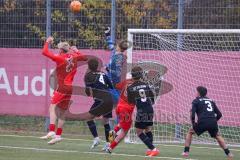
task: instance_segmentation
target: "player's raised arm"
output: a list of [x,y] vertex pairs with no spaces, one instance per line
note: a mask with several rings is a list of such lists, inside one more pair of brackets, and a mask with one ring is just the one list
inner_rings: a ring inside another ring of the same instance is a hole
[[50,52],[48,48],[49,48],[49,44],[53,43],[53,37],[48,37],[44,45],[42,53],[43,55],[53,60],[53,61],[60,62],[65,60],[61,57],[59,56],[58,56],[51,52]]
[[87,61],[88,60],[87,56],[83,55],[78,55],[77,58],[78,61]]
[[215,102],[212,102],[214,107],[214,112],[215,112],[217,116],[216,117],[217,121],[221,119],[222,115],[221,111],[219,110]]
[[77,56],[76,59],[77,57],[77,61],[87,61],[88,60],[87,56],[82,53],[78,50],[76,46],[71,46],[70,49],[71,50],[78,55]]
[[106,37],[106,41],[109,49],[112,51],[116,50],[115,49],[114,43],[113,42],[110,36],[111,30],[111,28],[109,27],[107,27],[104,32]]
[[108,48],[111,52],[110,59],[110,61],[106,68],[106,69],[108,72],[111,71],[111,64],[113,60],[113,58],[116,53],[115,45],[114,44],[112,40],[110,35],[111,33],[111,28],[109,27],[107,27],[104,32],[106,37],[106,40]]

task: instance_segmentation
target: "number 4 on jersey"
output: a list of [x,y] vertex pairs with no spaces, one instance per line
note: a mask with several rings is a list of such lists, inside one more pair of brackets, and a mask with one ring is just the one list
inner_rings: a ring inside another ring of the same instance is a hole
[[105,84],[104,78],[102,74],[101,76],[100,74],[99,81],[100,82],[103,84]]

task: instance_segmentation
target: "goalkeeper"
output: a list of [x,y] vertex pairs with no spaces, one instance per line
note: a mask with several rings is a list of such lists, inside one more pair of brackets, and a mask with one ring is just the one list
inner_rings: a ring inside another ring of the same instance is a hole
[[[121,82],[122,78],[123,78],[122,76],[123,74],[124,78],[126,77],[123,73],[122,75],[123,67],[127,65],[123,65],[126,64],[126,55],[125,51],[127,50],[128,46],[128,42],[123,40],[122,40],[118,43],[116,47],[115,46],[110,36],[111,29],[109,28],[111,27],[107,27],[105,31],[105,34],[108,47],[110,49],[111,53],[110,61],[109,62],[106,67],[107,75],[112,82],[114,87],[117,83]],[[118,90],[114,89],[111,91],[114,98],[114,103],[116,104],[118,101],[120,94]]]

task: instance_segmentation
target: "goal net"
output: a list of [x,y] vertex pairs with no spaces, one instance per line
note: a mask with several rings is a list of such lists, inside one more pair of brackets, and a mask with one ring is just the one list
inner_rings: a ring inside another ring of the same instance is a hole
[[[134,45],[128,51],[128,63],[135,63],[144,64],[144,70],[149,73],[149,77],[161,79],[161,83],[156,104],[154,106],[155,113],[153,131],[155,143],[183,143],[187,132],[190,126],[190,115],[191,103],[196,95],[196,87],[202,85],[208,87],[208,97],[213,98],[223,114],[222,118],[219,122],[220,133],[226,140],[228,144],[235,145],[240,145],[240,51],[240,30],[210,30],[202,29],[198,30],[180,29],[128,29],[128,40]],[[199,137],[195,136],[193,143],[213,144],[216,143],[206,132]],[[127,142],[136,143],[140,142],[135,132],[134,123],[125,141]],[[150,75],[151,72],[155,74]]]

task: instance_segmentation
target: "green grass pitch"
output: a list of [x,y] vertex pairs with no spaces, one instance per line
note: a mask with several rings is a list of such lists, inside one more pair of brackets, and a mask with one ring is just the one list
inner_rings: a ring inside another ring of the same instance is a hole
[[[94,150],[89,149],[92,142],[89,138],[85,137],[81,137],[81,139],[67,135],[64,136],[64,141],[54,145],[48,145],[46,141],[40,140],[37,135],[31,136],[33,135],[11,135],[0,133],[0,160],[146,160],[151,159],[174,160],[185,160],[181,157],[181,153],[183,149],[182,145],[164,144],[157,145],[161,152],[161,153],[158,157],[154,158],[145,157],[144,155],[146,148],[143,144],[129,144],[121,143],[116,149],[112,155],[107,154],[101,151],[103,143]],[[191,155],[188,159],[197,160],[225,160],[227,159],[224,154],[223,151],[218,148],[218,146],[200,145],[194,145],[191,150]],[[240,148],[231,148],[236,160],[240,160]]]

